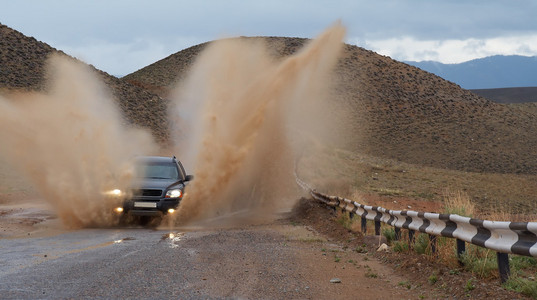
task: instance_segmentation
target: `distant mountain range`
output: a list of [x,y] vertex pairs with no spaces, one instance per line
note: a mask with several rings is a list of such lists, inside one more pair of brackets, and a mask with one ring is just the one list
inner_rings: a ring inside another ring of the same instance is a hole
[[423,70],[427,71],[459,85],[465,89],[489,89],[519,87],[537,87],[537,56],[532,57],[513,55],[509,56],[497,55],[455,64],[444,64],[439,62],[431,61],[413,62],[415,61],[405,61],[405,63],[415,66]]

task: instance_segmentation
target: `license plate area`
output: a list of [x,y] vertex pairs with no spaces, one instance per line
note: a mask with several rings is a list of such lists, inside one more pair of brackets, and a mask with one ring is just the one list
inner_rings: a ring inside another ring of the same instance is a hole
[[155,208],[157,207],[157,203],[153,202],[134,202],[134,207],[139,208]]

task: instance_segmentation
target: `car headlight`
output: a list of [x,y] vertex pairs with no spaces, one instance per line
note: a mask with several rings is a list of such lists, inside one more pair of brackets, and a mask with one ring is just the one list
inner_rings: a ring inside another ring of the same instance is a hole
[[119,189],[112,189],[114,190],[106,191],[105,194],[109,196],[114,196],[118,197],[123,195],[123,192]]
[[171,189],[166,192],[166,194],[165,198],[180,198],[182,195],[182,190],[180,189]]

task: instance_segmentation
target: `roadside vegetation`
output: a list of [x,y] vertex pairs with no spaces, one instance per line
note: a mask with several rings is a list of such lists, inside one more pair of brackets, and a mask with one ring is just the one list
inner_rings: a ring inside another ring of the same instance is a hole
[[[497,256],[495,251],[466,243],[466,251],[457,259],[456,240],[444,237],[436,237],[436,250],[433,254],[430,237],[426,234],[416,232],[412,243],[410,243],[407,230],[401,230],[402,237],[397,241],[394,228],[386,224],[381,223],[381,232],[393,252],[403,254],[411,252],[426,256],[426,258],[441,263],[450,268],[450,275],[459,274],[463,272],[470,273],[473,277],[465,282],[464,290],[469,293],[475,288],[476,280],[499,281]],[[528,221],[532,220],[536,216],[529,214],[514,214],[506,213],[505,210],[500,210],[495,213],[490,211],[481,212],[468,194],[460,190],[456,191],[444,190],[442,201],[443,209],[440,213],[456,214],[468,217],[493,220]],[[509,254],[511,276],[501,287],[537,299],[537,283],[536,279],[537,269],[537,258]],[[349,230],[361,231],[360,218],[356,217],[351,219],[348,213],[339,212],[337,220],[338,223]],[[427,276],[427,281],[432,285],[439,281],[439,275],[435,272]],[[374,225],[373,221],[368,221],[366,235],[374,235]],[[367,205],[376,205],[374,202]]]

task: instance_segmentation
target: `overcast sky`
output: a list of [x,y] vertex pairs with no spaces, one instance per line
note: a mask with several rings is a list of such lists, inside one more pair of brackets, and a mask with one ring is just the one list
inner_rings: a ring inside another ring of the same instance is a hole
[[224,37],[237,36],[283,36],[312,38],[339,19],[347,28],[347,43],[354,44],[398,60],[434,60],[446,63],[455,63],[497,54],[537,56],[537,0],[372,0],[368,1],[276,0],[181,1],[165,0],[90,0],[82,1],[60,0],[0,0],[0,23],[33,37],[114,75],[126,75],[178,51],[200,43]]

